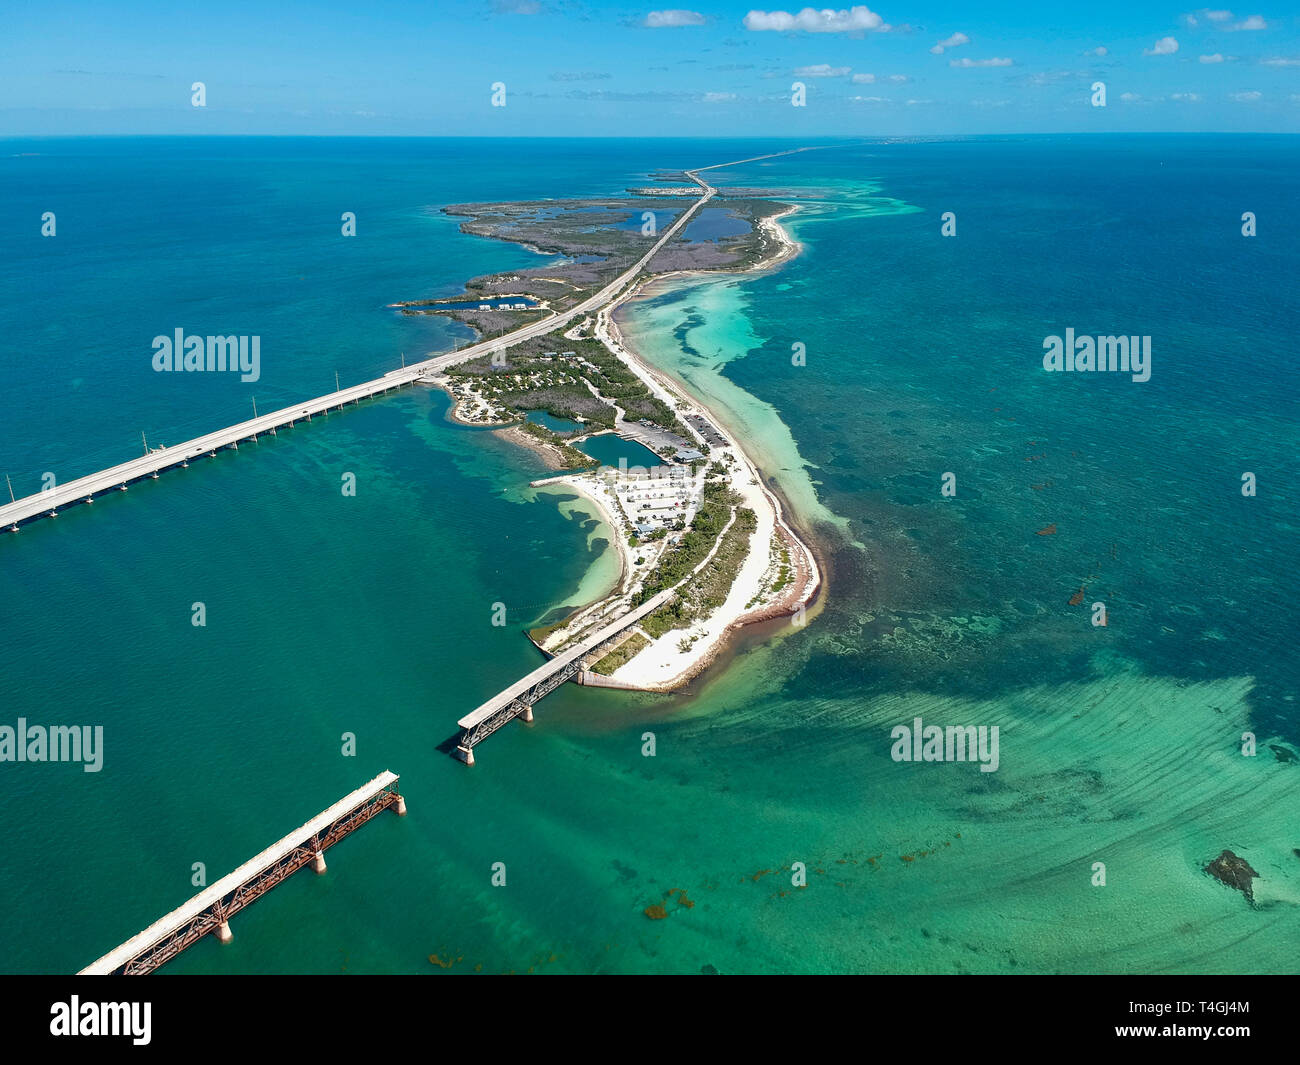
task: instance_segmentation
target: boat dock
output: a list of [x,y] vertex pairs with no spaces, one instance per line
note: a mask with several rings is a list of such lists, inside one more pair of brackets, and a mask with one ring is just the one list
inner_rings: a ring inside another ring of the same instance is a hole
[[383,810],[393,808],[398,815],[406,814],[405,802],[397,790],[398,775],[385,771],[242,865],[83,970],[78,975],[147,975],[211,932],[223,943],[232,939],[228,918],[309,863],[317,873],[325,873],[324,851]]

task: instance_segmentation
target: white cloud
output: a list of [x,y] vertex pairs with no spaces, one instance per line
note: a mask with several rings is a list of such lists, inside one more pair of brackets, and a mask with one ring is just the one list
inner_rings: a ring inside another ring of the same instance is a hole
[[1215,10],[1203,8],[1194,13],[1185,14],[1181,17],[1184,24],[1190,28],[1197,27],[1201,18],[1211,22],[1224,22],[1232,19],[1233,15],[1231,11],[1223,9]]
[[935,101],[927,99],[907,99],[906,105],[911,106],[932,104]]
[[1210,55],[1203,55],[1199,56],[1199,62],[1203,64],[1218,64],[1224,62],[1224,56],[1220,53],[1215,53]]
[[1104,57],[1108,55],[1108,49],[1104,46],[1100,46],[1086,51],[1082,55],[1089,56]]
[[908,75],[898,74],[890,75],[888,80],[895,83],[902,83],[910,81],[911,79]]
[[1243,91],[1229,94],[1229,98],[1238,102],[1253,102],[1258,100],[1262,97],[1262,93],[1258,91]]
[[842,77],[850,73],[851,67],[832,67],[825,63],[796,68],[793,73],[797,76],[810,77]]
[[931,54],[942,54],[946,49],[955,47],[969,43],[970,39],[967,35],[961,32],[956,32],[949,37],[936,43],[930,50]]
[[1264,30],[1268,25],[1261,15],[1252,15],[1240,22],[1225,28],[1232,31],[1239,31]]
[[667,10],[651,11],[645,16],[642,25],[649,28],[663,28],[704,25],[706,21],[704,14],[688,10],[680,9],[665,9]]
[[973,60],[968,57],[964,57],[959,60],[950,60],[949,65],[955,68],[994,67],[1003,67],[1013,65],[1013,60],[1009,58],[995,58],[979,60]]
[[1143,54],[1147,56],[1164,55],[1172,54],[1177,52],[1179,48],[1179,43],[1173,36],[1167,36],[1157,40],[1152,48],[1143,50]]
[[1182,102],[1197,102],[1201,100],[1201,95],[1194,93],[1175,93],[1170,96],[1170,100]]
[[1140,95],[1132,92],[1126,92],[1120,95],[1121,101],[1128,102],[1135,102],[1141,99]]
[[876,81],[875,75],[870,73],[859,73],[852,76],[852,82],[856,84],[870,84]]
[[1046,86],[1063,80],[1075,78],[1083,78],[1089,76],[1086,71],[1059,70],[1055,71],[1047,71],[1030,74],[1025,80],[1029,84],[1036,87]]
[[1300,57],[1269,57],[1260,60],[1261,65],[1274,66],[1300,66]]
[[854,96],[849,98],[851,102],[855,102],[879,104],[888,103],[888,99],[876,96],[867,97],[859,96]]
[[796,13],[781,11],[767,12],[751,9],[742,22],[749,31],[801,32],[818,33],[887,32],[891,27],[877,14],[864,5],[856,5],[848,9],[833,10],[829,8],[816,10],[808,6]]
[[709,103],[722,102],[731,101],[737,99],[736,94],[725,92],[706,92],[702,97],[702,102]]

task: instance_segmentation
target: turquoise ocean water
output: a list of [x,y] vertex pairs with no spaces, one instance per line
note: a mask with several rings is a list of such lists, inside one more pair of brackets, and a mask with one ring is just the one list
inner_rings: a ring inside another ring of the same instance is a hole
[[[619,313],[632,345],[709,400],[748,441],[822,551],[830,575],[824,605],[805,629],[753,637],[682,697],[646,697],[566,687],[485,744],[472,771],[437,750],[461,715],[539,661],[521,629],[599,592],[611,565],[601,525],[562,497],[526,488],[542,471],[530,453],[446,420],[443,394],[409,390],[190,466],[0,540],[0,720],[104,725],[105,768],[0,763],[0,944],[8,971],[73,971],[190,896],[193,862],[215,879],[385,767],[401,774],[410,816],[378,818],[331,851],[327,876],[298,875],[236,917],[232,944],[199,943],[164,972],[760,971],[1294,971],[1300,928],[1299,806],[1296,547],[1295,248],[1282,234],[1300,154],[1290,137],[1068,137],[840,146],[712,173],[719,181],[799,190],[801,255],[770,274],[674,280]],[[454,295],[466,277],[543,261],[517,246],[462,235],[438,207],[468,200],[615,194],[657,168],[703,165],[790,146],[750,142],[169,140],[144,138],[0,143],[1,464],[20,493],[137,455],[141,430],[163,444],[332,388],[465,339],[458,327],[395,315],[389,302]],[[262,336],[262,380],[153,373],[150,340],[175,329]],[[1152,380],[1043,372],[1042,338],[1065,331],[1152,336]],[[928,723],[1000,726],[1000,769],[891,761],[890,728],[920,715]],[[1255,906],[1199,870],[1226,847],[1257,869]],[[357,212],[357,238],[339,237],[341,212]],[[56,212],[58,237],[40,237],[41,212]],[[939,237],[941,212],[956,212],[957,237]],[[1241,212],[1257,214],[1259,236],[1241,237]],[[1240,756],[1244,731],[1259,736],[1259,756]],[[808,887],[791,886],[791,863],[807,863]],[[1088,623],[1096,600],[1108,604],[1105,629]],[[491,886],[491,863],[506,862],[507,886]],[[1256,473],[1258,495],[1241,496],[1242,472]],[[206,604],[207,627],[190,625],[192,603]],[[641,756],[643,732],[656,733],[657,757]]]

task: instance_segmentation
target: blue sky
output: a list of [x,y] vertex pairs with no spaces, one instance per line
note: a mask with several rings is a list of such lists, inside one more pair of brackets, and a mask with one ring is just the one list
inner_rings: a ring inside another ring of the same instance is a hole
[[[969,4],[900,0],[827,9],[679,0],[683,8],[560,0],[436,0],[432,3],[120,3],[11,0],[0,50],[0,135],[123,134],[254,134],[636,136],[711,135],[831,136],[1084,131],[1300,131],[1300,15],[1279,8],[1207,9],[1116,2]],[[1091,106],[1091,85],[1106,83],[1107,107]],[[206,86],[206,107],[191,107],[191,83]],[[793,83],[806,85],[806,107],[791,106]],[[506,107],[491,107],[492,85],[504,83]]]

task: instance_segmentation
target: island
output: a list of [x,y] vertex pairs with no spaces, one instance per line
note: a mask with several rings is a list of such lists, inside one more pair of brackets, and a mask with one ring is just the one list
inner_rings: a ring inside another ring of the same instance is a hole
[[[705,271],[743,272],[773,269],[800,250],[779,222],[796,207],[773,198],[781,191],[746,188],[721,193],[695,172],[663,171],[651,177],[665,187],[630,189],[627,197],[447,206],[465,232],[521,244],[552,260],[537,268],[472,278],[458,298],[403,301],[390,306],[403,315],[442,314],[468,325],[478,334],[474,354],[442,360],[423,380],[451,395],[451,420],[489,428],[536,452],[556,474],[532,482],[533,488],[587,498],[610,528],[621,563],[619,580],[608,595],[528,634],[544,653],[558,656],[667,590],[676,594],[630,627],[585,672],[583,683],[645,691],[674,691],[705,669],[741,627],[785,617],[800,625],[822,586],[821,568],[809,542],[795,530],[780,496],[725,422],[686,389],[629,348],[612,314],[653,280]],[[585,450],[600,444],[619,459],[600,462]]]

